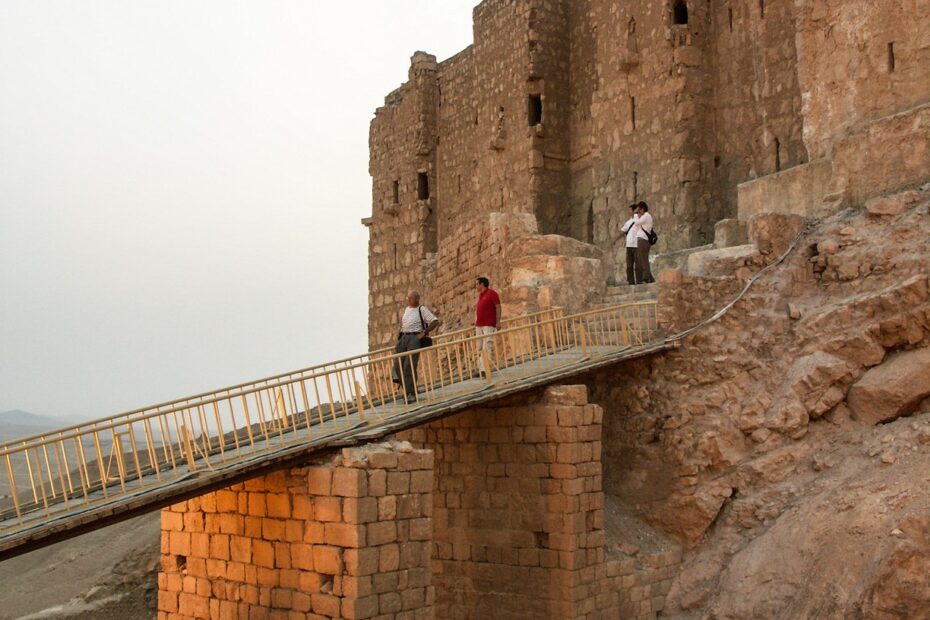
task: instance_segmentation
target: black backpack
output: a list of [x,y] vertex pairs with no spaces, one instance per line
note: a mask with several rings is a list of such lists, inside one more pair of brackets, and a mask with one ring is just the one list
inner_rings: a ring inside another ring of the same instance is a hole
[[647,236],[650,245],[655,245],[659,239],[658,234],[654,230],[648,231],[643,230]]

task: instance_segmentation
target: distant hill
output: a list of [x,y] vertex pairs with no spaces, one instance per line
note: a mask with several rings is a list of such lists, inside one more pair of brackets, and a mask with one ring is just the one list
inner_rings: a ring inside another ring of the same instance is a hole
[[71,420],[65,419],[53,418],[32,413],[21,410],[0,411],[0,442],[4,442],[35,434],[49,431],[72,424]]

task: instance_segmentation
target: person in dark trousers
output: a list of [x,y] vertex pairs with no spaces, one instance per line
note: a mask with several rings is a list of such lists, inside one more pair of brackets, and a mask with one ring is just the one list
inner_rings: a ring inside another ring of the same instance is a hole
[[637,246],[636,231],[634,227],[637,216],[638,204],[634,203],[629,206],[630,212],[630,216],[621,229],[626,235],[626,269],[627,281],[629,285],[633,285],[637,283],[635,267],[637,254]]
[[648,203],[642,201],[637,204],[636,217],[632,229],[636,231],[636,259],[635,263],[636,279],[637,283],[650,283],[654,282],[649,262],[649,255],[651,247],[648,234],[653,231],[653,219],[649,211]]
[[[401,322],[401,327],[395,349],[395,353],[403,353],[420,349],[423,345],[423,340],[428,337],[430,332],[438,327],[442,322],[425,306],[420,304],[420,294],[414,290],[410,290],[406,298],[406,307]],[[395,369],[395,382],[401,383],[405,392],[405,399],[408,404],[416,400],[416,376],[419,353],[402,357],[399,361],[400,373]]]

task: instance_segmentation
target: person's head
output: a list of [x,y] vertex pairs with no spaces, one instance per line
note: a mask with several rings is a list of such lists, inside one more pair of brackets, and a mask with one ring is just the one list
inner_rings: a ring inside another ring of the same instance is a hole
[[633,203],[629,205],[630,215],[634,214],[638,212],[638,203]]
[[485,277],[478,277],[476,280],[476,287],[479,293],[483,293],[485,291],[489,288],[489,279]]
[[649,211],[649,208],[647,203],[643,201],[641,201],[637,204],[638,212],[641,214],[645,213]]
[[420,296],[419,291],[411,290],[407,292],[406,300],[408,307],[415,307],[419,306]]

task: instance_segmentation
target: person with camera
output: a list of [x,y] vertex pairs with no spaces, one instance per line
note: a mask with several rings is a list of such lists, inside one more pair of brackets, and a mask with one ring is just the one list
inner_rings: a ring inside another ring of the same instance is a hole
[[651,283],[655,281],[652,275],[649,260],[649,254],[653,242],[650,238],[653,234],[654,223],[646,202],[640,201],[636,206],[631,231],[635,231],[636,247],[635,269],[636,275],[636,283]]

